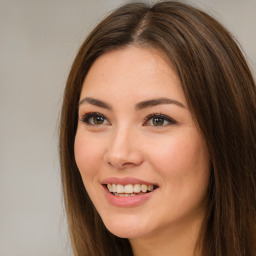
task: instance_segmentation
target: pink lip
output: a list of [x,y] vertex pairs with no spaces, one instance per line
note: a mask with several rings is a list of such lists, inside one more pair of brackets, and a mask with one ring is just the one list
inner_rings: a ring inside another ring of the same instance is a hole
[[106,184],[120,184],[124,185],[133,184],[145,184],[147,185],[152,184],[156,186],[155,184],[138,179],[129,177],[123,178],[112,177],[104,180],[102,182],[103,187],[106,198],[109,202],[111,204],[115,206],[122,207],[134,207],[142,204],[149,200],[154,196],[158,189],[156,189],[151,192],[150,192],[143,194],[139,194],[135,196],[127,197],[116,196],[109,192],[109,191],[106,186]]
[[113,205],[121,207],[134,207],[140,205],[151,198],[155,194],[157,189],[145,194],[141,194],[134,196],[128,197],[124,197],[116,196],[109,192],[107,188],[104,186],[103,186],[105,194],[106,197],[109,202]]

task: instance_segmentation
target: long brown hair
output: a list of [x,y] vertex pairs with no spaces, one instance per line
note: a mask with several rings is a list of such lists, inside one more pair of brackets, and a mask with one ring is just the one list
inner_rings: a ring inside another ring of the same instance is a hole
[[181,81],[188,105],[205,140],[210,154],[212,166],[211,179],[207,197],[207,209],[200,236],[197,244],[203,256],[256,256],[256,90],[252,75],[240,50],[232,36],[221,24],[205,13],[197,9],[179,2],[166,1],[158,3],[152,6],[140,3],[126,4],[115,11],[102,21],[91,33],[81,47],[75,59],[67,81],[62,108],[60,127],[60,157],[63,187],[70,234],[73,247],[76,256],[87,256],[132,255],[132,251],[128,240],[119,238],[110,233],[104,226],[89,197],[84,186],[74,159],[74,140],[77,127],[78,113],[78,103],[84,78],[94,61],[101,55],[115,49],[130,45],[138,45],[142,47],[154,47],[162,50],[170,60]]

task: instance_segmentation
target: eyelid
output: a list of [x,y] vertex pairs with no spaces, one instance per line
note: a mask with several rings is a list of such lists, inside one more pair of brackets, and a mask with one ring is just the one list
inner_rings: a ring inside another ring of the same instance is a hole
[[[155,113],[148,115],[145,119],[144,124],[143,122],[143,126],[146,126],[147,122],[151,120],[153,118],[160,118],[164,120],[169,122],[169,124],[167,125],[161,126],[164,127],[170,125],[178,124],[177,123],[177,121],[176,121],[172,118],[166,115],[159,113]],[[159,127],[161,127],[160,125]]]
[[[103,124],[91,124],[89,121],[90,118],[96,117],[100,117],[104,118],[105,121],[107,121],[107,124],[108,125],[111,124],[109,120],[106,117],[106,116],[98,112],[90,112],[83,114],[81,118],[80,117],[81,122],[85,123],[87,125],[95,126],[99,126],[106,125],[106,124],[102,123]],[[166,125],[158,126],[160,127],[158,128],[176,124],[177,124],[177,121],[176,121],[172,118],[166,115],[159,113],[153,113],[149,115],[144,119],[143,126],[146,126],[149,121],[154,118],[159,118],[163,119],[163,120],[168,122],[168,124]],[[151,126],[153,126],[152,124]]]
[[80,119],[81,121],[87,125],[96,126],[105,125],[107,124],[93,124],[89,123],[89,119],[93,117],[98,117],[96,116],[104,118],[107,122],[109,125],[110,123],[106,117],[106,116],[100,113],[96,112],[89,112],[84,114],[83,114],[81,118]]

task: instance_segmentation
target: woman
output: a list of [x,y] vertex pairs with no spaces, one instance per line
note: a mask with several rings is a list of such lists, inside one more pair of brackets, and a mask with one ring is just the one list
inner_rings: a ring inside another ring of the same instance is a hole
[[244,58],[231,35],[214,19],[200,10],[178,2],[162,2],[150,7],[144,4],[135,3],[124,5],[104,19],[92,32],[81,47],[73,64],[66,86],[61,117],[60,154],[63,186],[70,233],[75,255],[174,255],[251,256],[256,255],[256,111],[256,91],[254,81]]

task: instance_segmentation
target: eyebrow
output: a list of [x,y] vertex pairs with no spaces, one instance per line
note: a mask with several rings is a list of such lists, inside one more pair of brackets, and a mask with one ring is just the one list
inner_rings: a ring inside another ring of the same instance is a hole
[[159,98],[155,99],[152,99],[141,102],[136,104],[135,108],[136,110],[140,110],[145,108],[152,107],[157,105],[168,104],[174,104],[180,107],[185,108],[185,106],[180,102],[172,99],[166,98]]
[[113,108],[108,104],[100,100],[88,97],[87,97],[83,99],[79,102],[79,106],[84,103],[88,103],[92,105],[96,106],[110,110]]
[[[135,105],[135,109],[138,110],[142,110],[142,109],[151,107],[164,104],[174,104],[180,107],[185,108],[184,104],[183,104],[180,102],[172,99],[166,98],[159,98],[155,99],[152,99],[140,102]],[[92,105],[96,106],[110,110],[112,110],[112,106],[105,102],[94,98],[86,97],[84,99],[80,100],[79,105],[80,106],[81,104],[88,103]]]

